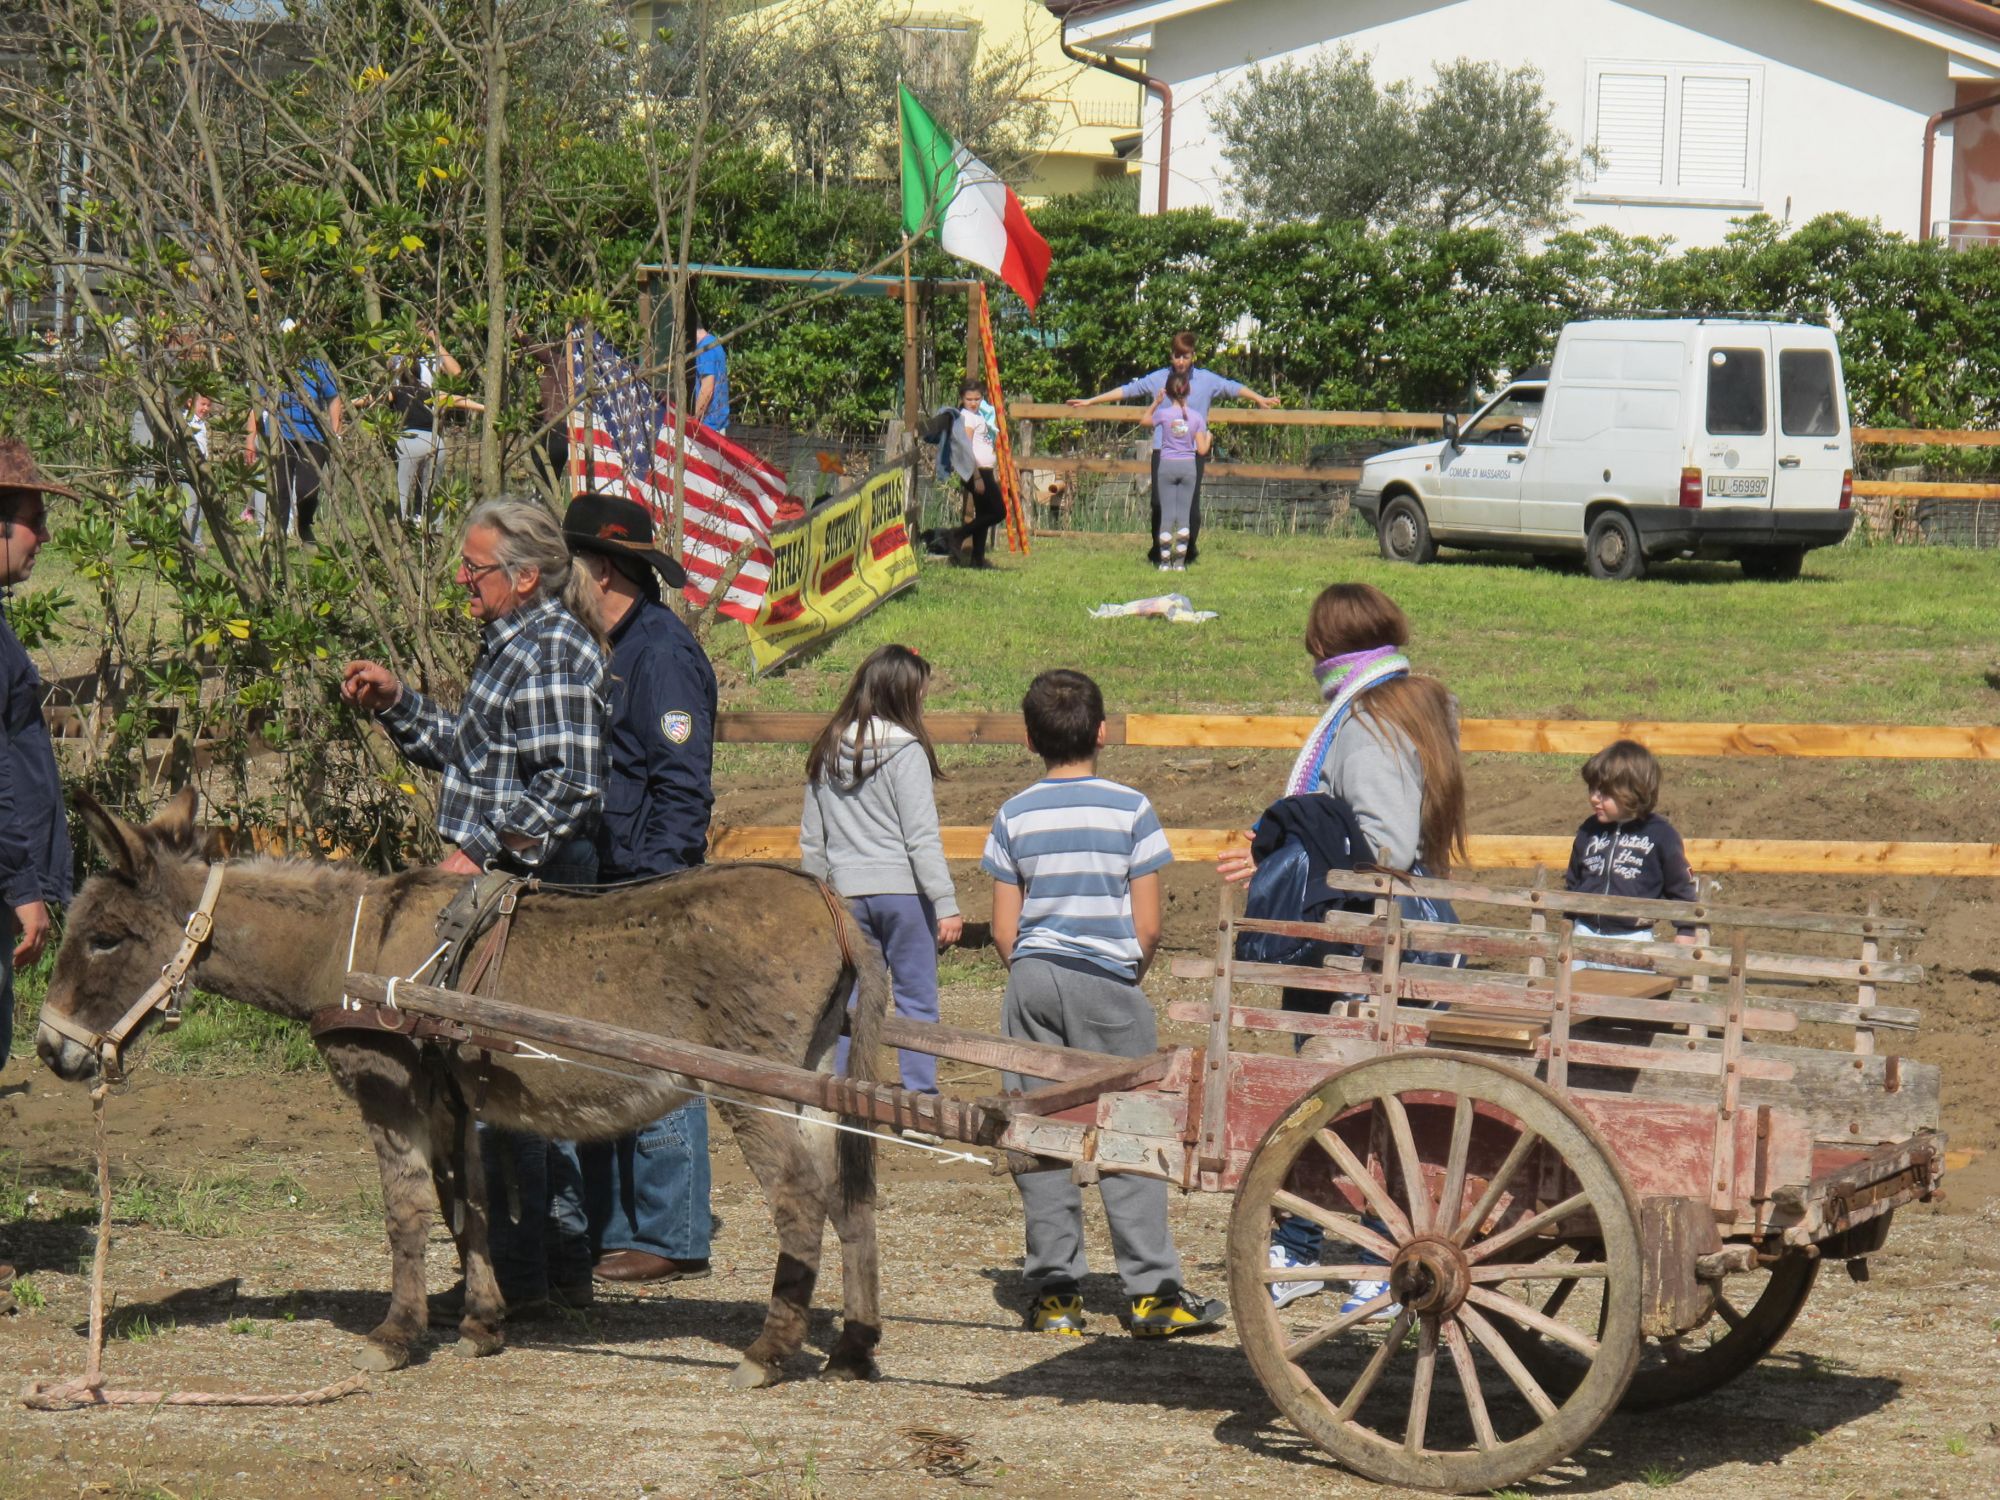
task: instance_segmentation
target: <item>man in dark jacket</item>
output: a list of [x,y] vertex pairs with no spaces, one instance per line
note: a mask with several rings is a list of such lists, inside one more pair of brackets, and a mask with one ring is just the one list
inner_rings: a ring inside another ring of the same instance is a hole
[[[700,864],[705,856],[712,803],[711,768],[717,693],[715,674],[701,646],[661,597],[660,579],[677,589],[687,581],[679,562],[654,547],[652,515],[637,501],[587,493],[571,502],[563,527],[572,552],[596,580],[603,600],[600,620],[612,650],[605,798],[598,840],[600,879],[608,882],[661,875]],[[706,1101],[698,1097],[632,1136],[581,1148],[587,1210],[598,1257],[593,1273],[601,1281],[630,1284],[684,1279],[709,1275],[711,1216]]]
[[[58,772],[42,710],[45,686],[4,616],[0,618],[0,898],[11,913],[16,943],[0,943],[0,1069],[8,1060],[13,1026],[13,977],[15,966],[34,962],[43,952],[50,930],[49,904],[70,899],[73,861]],[[40,546],[48,540],[45,509],[47,495],[75,498],[72,491],[45,481],[23,442],[0,438],[0,589],[10,589],[29,578]],[[14,1267],[0,1262],[0,1302],[10,1302]]]

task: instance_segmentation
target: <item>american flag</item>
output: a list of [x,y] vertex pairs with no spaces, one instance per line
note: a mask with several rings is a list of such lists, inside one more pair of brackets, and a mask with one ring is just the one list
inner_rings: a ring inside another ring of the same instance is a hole
[[787,491],[784,473],[702,424],[684,423],[630,362],[596,331],[578,328],[569,337],[573,406],[570,433],[574,477],[601,492],[621,493],[650,507],[659,527],[671,519],[673,474],[677,451],[683,462],[682,563],[689,577],[684,596],[697,605],[707,604],[736,560],[743,560],[717,606],[718,612],[747,622],[755,620],[763,602],[771,568],[770,531]]

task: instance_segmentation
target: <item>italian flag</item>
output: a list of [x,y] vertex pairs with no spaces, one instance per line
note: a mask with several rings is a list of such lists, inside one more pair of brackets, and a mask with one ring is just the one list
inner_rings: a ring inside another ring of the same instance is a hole
[[903,222],[906,235],[934,232],[947,252],[996,274],[1033,310],[1043,286],[1052,255],[1046,240],[1033,228],[1016,194],[985,164],[952,139],[931,118],[906,87],[900,86]]

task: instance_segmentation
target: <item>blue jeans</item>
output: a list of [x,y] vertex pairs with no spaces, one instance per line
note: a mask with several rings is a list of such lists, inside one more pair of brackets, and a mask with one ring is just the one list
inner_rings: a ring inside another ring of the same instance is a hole
[[[481,1123],[476,1130],[484,1164],[489,1208],[489,1242],[494,1270],[504,1298],[514,1304],[545,1298],[553,1287],[588,1287],[592,1264],[576,1146]],[[509,1178],[502,1164],[510,1164],[519,1206],[519,1220],[510,1217]]]
[[[931,901],[915,894],[883,894],[848,898],[848,906],[859,927],[884,958],[890,970],[895,1012],[906,1019],[935,1023],[940,1015],[937,973],[937,918]],[[898,1050],[901,1086],[914,1092],[937,1093],[937,1059],[928,1053]],[[836,1053],[836,1071],[845,1074],[848,1042],[843,1037]]]
[[[552,1286],[588,1287],[592,1264],[578,1146],[480,1123],[476,1131],[485,1168],[491,1258],[504,1297],[513,1304],[545,1297]],[[546,885],[588,885],[596,880],[598,859],[592,839],[575,835],[551,851],[536,872]],[[509,1215],[511,1198],[503,1163],[510,1163],[520,1209],[518,1221]]]
[[4,1068],[10,1056],[14,1010],[13,937],[9,934],[0,935],[0,1070]]
[[674,1260],[707,1260],[712,1238],[707,1100],[696,1098],[638,1132],[613,1141],[583,1144],[579,1149],[593,1255],[634,1249]]

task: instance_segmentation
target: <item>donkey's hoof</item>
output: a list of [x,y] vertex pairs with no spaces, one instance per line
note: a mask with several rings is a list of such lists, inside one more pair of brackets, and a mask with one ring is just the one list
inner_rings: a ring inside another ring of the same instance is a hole
[[410,1362],[410,1350],[405,1346],[391,1346],[370,1342],[363,1345],[352,1357],[352,1363],[357,1369],[372,1373],[384,1373],[404,1368]]
[[881,1379],[881,1373],[875,1361],[866,1355],[854,1356],[836,1356],[829,1358],[820,1373],[820,1379],[831,1380],[874,1381]]
[[731,1373],[728,1384],[732,1389],[745,1390],[765,1387],[776,1384],[780,1378],[779,1372],[746,1358]]
[[498,1335],[480,1336],[463,1335],[452,1347],[451,1352],[458,1357],[468,1359],[487,1357],[499,1354],[504,1349],[504,1338]]

